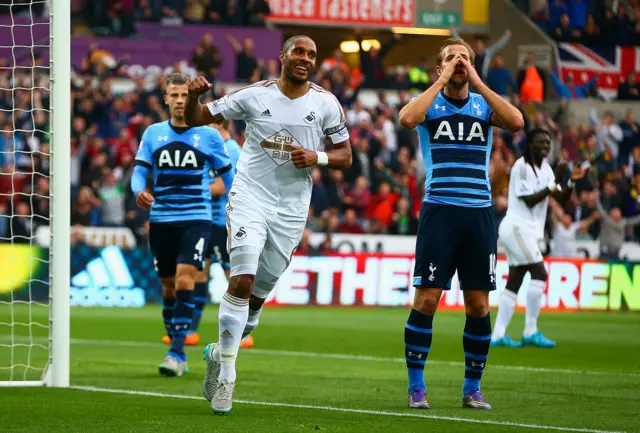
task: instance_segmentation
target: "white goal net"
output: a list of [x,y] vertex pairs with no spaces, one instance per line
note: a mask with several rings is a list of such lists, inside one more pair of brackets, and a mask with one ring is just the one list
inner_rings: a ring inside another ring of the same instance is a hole
[[[69,307],[68,290],[69,268],[69,149],[70,85],[69,80],[70,58],[69,0],[5,0],[0,3],[0,386],[69,386]],[[43,244],[36,243],[36,231],[43,229],[50,233],[50,242]]]

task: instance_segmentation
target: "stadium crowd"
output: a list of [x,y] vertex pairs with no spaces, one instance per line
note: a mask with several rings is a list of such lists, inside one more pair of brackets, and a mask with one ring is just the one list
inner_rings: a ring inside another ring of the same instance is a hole
[[[426,88],[435,74],[425,58],[416,64],[384,68],[384,56],[402,39],[397,36],[378,50],[360,51],[360,67],[351,71],[339,50],[319,64],[313,80],[327,90],[333,92],[344,107],[353,149],[353,166],[345,171],[316,168],[313,172],[313,191],[308,220],[309,231],[332,233],[384,233],[402,235],[416,233],[420,206],[424,192],[425,171],[415,132],[399,127],[398,112],[416,91]],[[474,41],[477,52],[476,66],[493,89],[513,101],[525,115],[527,128],[544,127],[553,133],[553,142],[549,162],[555,168],[559,162],[581,163],[588,160],[592,167],[589,177],[579,183],[570,202],[563,207],[552,205],[549,215],[548,234],[559,239],[573,236],[610,242],[612,229],[618,235],[613,242],[640,238],[640,228],[627,219],[640,214],[640,127],[633,112],[617,119],[610,113],[592,113],[590,123],[573,124],[568,121],[568,99],[595,96],[595,84],[581,90],[528,62],[515,78],[504,66],[498,50],[510,40],[508,31],[498,43],[486,47],[482,40]],[[80,67],[74,69],[72,83],[71,175],[72,189],[72,226],[129,227],[142,243],[146,241],[148,214],[137,207],[129,187],[133,159],[143,131],[150,124],[168,119],[168,113],[163,103],[164,75],[159,75],[153,88],[146,87],[143,77],[134,76],[135,91],[115,95],[110,84],[113,77],[127,75],[126,64],[101,61],[93,46]],[[49,156],[47,76],[37,72],[33,82],[43,88],[32,90],[32,77],[27,71],[16,71],[14,83],[10,68],[0,68],[0,88],[15,88],[0,95],[0,237],[27,242],[34,226],[46,225],[48,217]],[[512,134],[494,128],[490,173],[497,223],[505,216],[510,167],[522,152],[527,131]],[[178,63],[164,70],[216,76],[217,51],[209,35],[194,50],[190,64]],[[237,80],[250,82],[275,77],[280,66],[274,62],[263,62],[251,53],[250,41],[231,41],[239,55],[249,59]],[[551,76],[558,97],[562,100],[557,111],[549,112],[542,101],[532,101],[527,85],[530,67],[538,71],[541,78]],[[362,88],[377,89],[389,88],[399,92],[400,105],[389,104],[385,90],[377,90],[378,104],[367,108],[358,96]],[[232,133],[240,144],[244,142],[244,122],[232,122]],[[223,96],[226,89],[220,88],[210,99]],[[617,249],[613,245],[602,249],[605,253]],[[637,96],[638,83],[627,83],[633,87]],[[6,59],[0,59],[0,66],[7,66]],[[607,232],[606,240],[599,234]]]
[[636,0],[514,0],[515,4],[531,17],[533,21],[558,42],[579,42],[589,46],[614,46],[640,45],[640,3]]

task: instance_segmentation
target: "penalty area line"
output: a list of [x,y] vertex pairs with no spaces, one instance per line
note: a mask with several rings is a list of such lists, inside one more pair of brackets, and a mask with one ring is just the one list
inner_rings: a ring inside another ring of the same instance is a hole
[[[503,421],[498,421],[456,417],[432,415],[421,413],[397,412],[344,408],[328,406],[323,406],[269,402],[242,400],[233,400],[237,404],[242,404],[264,406],[294,408],[299,409],[328,411],[379,416],[413,418],[429,419],[445,421],[502,426],[510,427],[560,431],[587,433],[625,433],[625,432],[580,428],[565,427],[545,425],[520,423]],[[188,395],[170,394],[144,391],[140,391],[83,386],[71,386],[70,389],[92,392],[154,397],[205,401],[203,397],[199,397]]]

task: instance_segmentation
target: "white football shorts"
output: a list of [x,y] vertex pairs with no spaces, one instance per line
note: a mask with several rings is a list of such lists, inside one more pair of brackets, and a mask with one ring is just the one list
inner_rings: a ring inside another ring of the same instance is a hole
[[254,198],[249,199],[249,194],[232,189],[226,209],[227,213],[228,247],[231,265],[231,276],[240,275],[256,275],[253,294],[261,298],[266,298],[275,285],[276,281],[284,272],[290,264],[292,257],[300,242],[306,223],[306,216],[294,217],[280,214],[275,208],[267,209]]
[[506,217],[501,223],[498,231],[499,239],[505,248],[507,259],[509,266],[520,266],[543,262],[543,257],[538,244],[537,239],[536,231],[526,226],[520,225],[511,221]]

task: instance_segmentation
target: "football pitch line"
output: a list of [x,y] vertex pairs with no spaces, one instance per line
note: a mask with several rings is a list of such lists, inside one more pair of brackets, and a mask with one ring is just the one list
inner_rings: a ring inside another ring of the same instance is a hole
[[[324,406],[271,402],[240,400],[234,400],[234,403],[239,404],[279,407],[302,409],[339,412],[390,417],[396,417],[417,418],[464,423],[480,424],[546,430],[588,433],[623,433],[625,432],[592,429],[567,427],[499,421],[457,417],[431,415],[423,413],[418,413],[382,411]],[[177,399],[198,400],[203,401],[203,397],[198,397],[189,395],[171,394],[144,391],[140,391],[82,386],[70,386],[71,389],[93,392],[167,398]]]
[[[405,363],[405,358],[397,358],[331,353],[322,353],[252,348],[245,350],[241,353],[255,354],[324,359],[335,359],[359,361]],[[488,368],[493,369],[539,373],[570,374],[584,375],[640,377],[640,373],[617,372],[613,371],[596,371],[535,367],[502,365],[489,363]],[[71,338],[71,344],[81,345],[158,348],[162,343],[142,342],[119,340],[104,340]],[[438,365],[460,367],[464,366],[464,362],[433,360],[428,360],[429,365]],[[15,336],[14,340],[23,344],[31,338],[22,336]],[[48,342],[48,338],[35,337],[30,340],[40,343]],[[11,341],[11,336],[0,336],[0,341]]]

